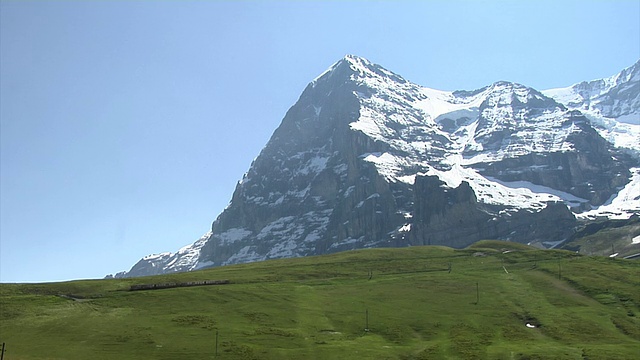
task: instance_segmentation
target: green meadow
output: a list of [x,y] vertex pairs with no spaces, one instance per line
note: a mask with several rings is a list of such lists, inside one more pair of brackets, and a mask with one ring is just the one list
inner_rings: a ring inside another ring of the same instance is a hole
[[[513,243],[484,241],[464,250],[430,246],[395,249],[368,249],[315,257],[268,261],[177,274],[131,279],[90,280],[39,284],[0,284],[0,341],[6,344],[5,360],[34,359],[456,359],[640,359],[640,262],[582,255],[562,250],[539,250]],[[205,280],[229,280],[230,284],[130,291],[130,285],[180,283]]]

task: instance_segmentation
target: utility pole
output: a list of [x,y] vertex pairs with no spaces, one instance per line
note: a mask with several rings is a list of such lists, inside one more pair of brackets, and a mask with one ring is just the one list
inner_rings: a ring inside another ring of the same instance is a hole
[[476,302],[476,306],[479,302],[479,282],[477,282],[476,285],[476,293],[477,297]]
[[215,357],[219,356],[218,355],[218,342],[219,332],[220,331],[216,330],[215,341]]
[[2,346],[0,357],[0,360],[3,360],[4,358],[5,348],[5,344],[3,341]]
[[562,276],[561,270],[562,272],[561,265],[559,262],[558,267],[559,268],[558,275],[558,279],[560,280]]
[[368,309],[366,309],[365,314],[365,332],[368,332],[369,330],[369,316]]

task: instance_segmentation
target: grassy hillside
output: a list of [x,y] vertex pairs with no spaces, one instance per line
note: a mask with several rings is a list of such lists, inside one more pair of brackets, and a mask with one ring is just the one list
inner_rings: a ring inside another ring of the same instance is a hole
[[[519,244],[486,241],[464,250],[436,247],[361,250],[319,257],[271,261],[171,275],[131,279],[98,280],[40,284],[0,284],[0,340],[7,345],[6,360],[31,359],[482,359],[638,359],[640,351],[640,262],[581,256],[571,252],[535,250]],[[128,291],[132,284],[173,283],[228,279],[232,284],[134,291]]]
[[591,222],[575,234],[573,239],[562,245],[564,249],[575,251],[587,255],[597,255],[608,256],[617,253],[617,257],[621,258],[630,255],[640,253],[640,243],[633,243],[633,238],[640,236],[640,218],[636,217],[625,220],[610,220],[599,222]]

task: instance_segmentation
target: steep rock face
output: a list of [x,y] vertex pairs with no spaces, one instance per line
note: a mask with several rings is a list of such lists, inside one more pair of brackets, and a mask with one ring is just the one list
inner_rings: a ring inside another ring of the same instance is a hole
[[[634,162],[624,153],[617,152],[611,144],[598,135],[590,125],[588,119],[578,112],[569,112],[567,117],[561,120],[560,125],[571,128],[570,133],[565,140],[572,147],[571,151],[541,152],[532,152],[522,156],[505,158],[499,161],[484,163],[481,173],[507,182],[526,181],[567,192],[588,200],[591,205],[602,205],[623,186],[627,183],[630,176],[629,165]],[[611,161],[615,158],[620,161]]]
[[355,73],[347,59],[335,65],[329,72],[308,86],[296,104],[291,108],[265,148],[236,188],[230,205],[214,223],[212,240],[202,250],[203,257],[216,265],[289,256],[300,256],[374,245],[379,242],[380,234],[396,216],[393,197],[389,185],[377,172],[374,166],[362,162],[358,155],[371,150],[384,151],[388,144],[375,142],[359,133],[350,130],[349,124],[358,120],[360,108],[356,94],[359,85],[349,79]]
[[450,188],[436,176],[418,176],[415,182],[415,202],[411,236],[411,244],[416,245],[442,245],[462,248],[482,239],[497,239],[527,243],[543,243],[560,239],[565,239],[572,235],[577,220],[564,204],[557,202],[549,203],[541,211],[533,211],[522,209],[510,212],[508,216],[501,216],[500,212],[503,208],[489,205],[478,202],[475,193],[469,184],[464,181],[456,188]]
[[519,84],[499,82],[478,90],[447,92],[422,87],[362,58],[347,55],[309,84],[237,186],[228,207],[213,223],[211,232],[195,243],[176,252],[146,257],[122,276],[139,276],[275,258],[302,256],[369,247],[435,244],[462,247],[481,239],[493,238],[552,246],[571,236],[577,217],[604,216],[627,216],[640,211],[640,202],[626,200],[640,182],[637,158],[627,155],[593,126],[591,119],[542,93]]
[[493,215],[478,203],[475,193],[467,181],[463,181],[457,188],[450,188],[436,176],[418,176],[415,181],[414,188],[414,205],[411,241],[412,245],[444,245],[456,247],[462,247],[484,238],[495,238],[489,236]]

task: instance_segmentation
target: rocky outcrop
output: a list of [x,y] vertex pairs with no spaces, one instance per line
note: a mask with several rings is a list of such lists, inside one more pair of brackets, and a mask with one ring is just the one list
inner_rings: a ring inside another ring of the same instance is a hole
[[415,202],[411,236],[411,245],[442,245],[462,248],[482,239],[498,239],[526,243],[551,241],[561,239],[566,239],[573,234],[577,218],[561,203],[549,203],[542,210],[535,212],[519,209],[504,212],[504,208],[492,206],[478,202],[473,189],[467,182],[463,182],[456,188],[448,188],[445,183],[435,176],[418,176],[415,183]]

